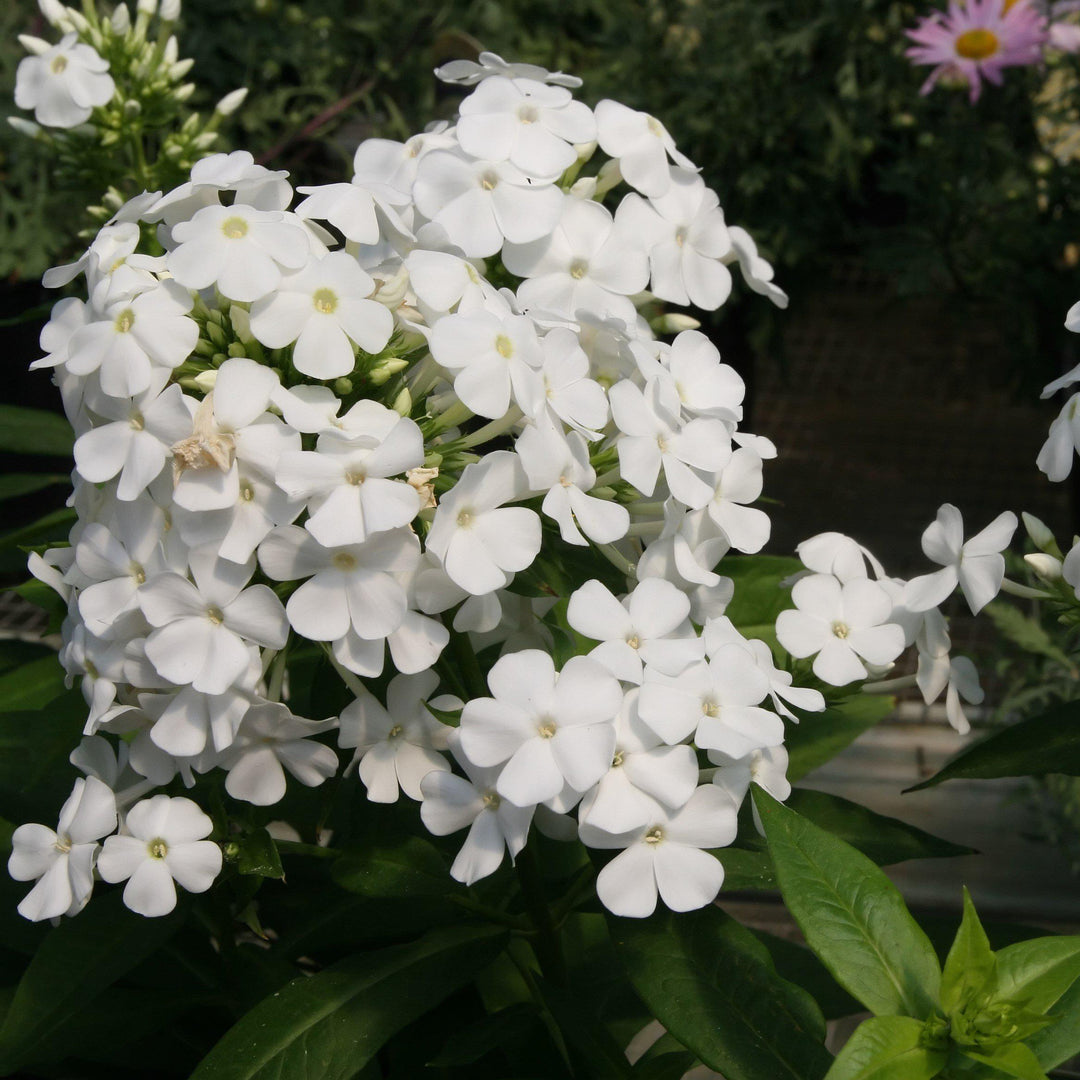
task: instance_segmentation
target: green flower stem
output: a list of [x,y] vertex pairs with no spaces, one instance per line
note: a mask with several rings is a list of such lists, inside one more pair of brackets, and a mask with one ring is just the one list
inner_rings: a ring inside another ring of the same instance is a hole
[[537,933],[532,945],[544,977],[555,986],[567,986],[567,973],[558,932],[545,896],[535,848],[527,844],[517,857],[515,865],[527,910]]
[[621,553],[611,544],[597,544],[596,549],[621,572],[632,578],[636,577],[637,569],[636,564]]
[[869,682],[863,685],[861,693],[870,694],[890,694],[897,690],[906,689],[917,685],[916,675],[908,675],[875,682]]
[[490,422],[474,432],[458,440],[456,444],[459,448],[466,449],[481,444],[508,432],[522,418],[523,412],[514,404],[503,418]]
[[1052,595],[1044,590],[1034,589],[1006,578],[1002,581],[1001,592],[1027,599],[1053,599]]

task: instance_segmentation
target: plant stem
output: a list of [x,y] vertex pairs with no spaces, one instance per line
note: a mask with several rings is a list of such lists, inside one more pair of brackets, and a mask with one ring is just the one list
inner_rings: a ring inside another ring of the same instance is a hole
[[1002,583],[1001,592],[1027,599],[1052,599],[1052,595],[1046,591],[1032,588],[1005,578]]
[[555,986],[566,986],[567,975],[559,937],[545,895],[534,847],[527,845],[517,856],[515,865],[526,906],[537,933],[532,945],[545,978]]
[[905,689],[917,685],[916,676],[908,675],[876,682],[866,683],[862,688],[862,693],[871,694],[889,694],[896,690]]

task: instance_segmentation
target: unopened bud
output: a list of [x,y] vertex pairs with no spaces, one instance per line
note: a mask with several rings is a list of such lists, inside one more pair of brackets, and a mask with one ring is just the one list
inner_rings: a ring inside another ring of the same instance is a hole
[[130,119],[138,116],[141,112],[141,104],[136,100],[130,99],[124,102],[123,111],[124,117]]
[[179,19],[181,11],[181,0],[161,0],[159,11],[160,18],[164,21],[169,22],[174,22]]
[[392,404],[391,408],[401,416],[406,416],[411,412],[413,404],[411,394],[408,387],[404,387],[399,393]]
[[194,58],[186,58],[176,61],[169,69],[169,78],[174,81],[178,81],[184,77],[190,71],[194,64]]
[[353,392],[354,385],[351,379],[347,377],[340,377],[333,383],[333,390],[336,395],[343,397],[347,396]]
[[226,95],[219,101],[215,107],[215,112],[223,116],[228,116],[235,112],[241,105],[244,101],[248,93],[248,89],[242,87],[231,92]]
[[136,8],[137,14],[148,16],[152,16],[156,13],[158,6],[158,0],[137,0],[137,4]]
[[14,116],[9,116],[7,120],[10,126],[18,132],[31,138],[36,138],[41,134],[42,130],[39,125],[22,117]]
[[373,368],[368,377],[372,384],[378,386],[383,385],[394,375],[408,367],[409,362],[406,358],[392,357],[381,362]]
[[1041,552],[1025,555],[1024,559],[1031,570],[1041,579],[1047,582],[1052,582],[1062,578],[1062,561],[1050,555]]
[[125,35],[129,30],[131,26],[130,12],[126,4],[120,3],[114,10],[110,19],[110,25],[115,35]]
[[25,34],[21,34],[17,36],[19,42],[31,55],[41,55],[53,47],[49,42],[34,36]]
[[677,334],[687,330],[694,330],[699,328],[701,324],[697,319],[683,313],[670,312],[651,320],[650,325],[655,332],[663,334]]
[[169,66],[177,62],[179,55],[178,41],[174,34],[169,36],[162,53],[162,59],[165,65]]
[[590,200],[594,197],[597,186],[597,181],[596,177],[583,177],[576,181],[568,190],[568,194],[582,200]]
[[80,12],[72,8],[66,8],[65,13],[67,20],[73,29],[81,34],[89,33],[90,29],[90,24],[86,17]]
[[1023,511],[1021,516],[1025,528],[1034,545],[1042,551],[1058,557],[1062,555],[1052,531],[1039,519],[1033,515]]
[[186,83],[177,87],[173,94],[174,98],[179,102],[185,102],[192,96],[196,88],[195,83]]
[[55,26],[60,26],[69,21],[66,10],[60,0],[38,0],[39,9],[46,20],[51,24]]
[[205,150],[214,145],[218,138],[218,133],[213,131],[206,131],[195,137],[192,141],[192,147],[197,150]]
[[594,198],[599,199],[623,180],[618,159],[610,159],[601,167],[597,179],[597,189]]
[[584,163],[590,159],[596,151],[598,144],[595,140],[584,143],[574,144],[573,148],[580,163]]
[[193,377],[194,384],[205,393],[210,393],[215,387],[218,374],[217,370],[206,370]]
[[120,141],[121,133],[117,131],[108,130],[100,133],[99,138],[99,142],[101,146],[106,147],[114,145]]

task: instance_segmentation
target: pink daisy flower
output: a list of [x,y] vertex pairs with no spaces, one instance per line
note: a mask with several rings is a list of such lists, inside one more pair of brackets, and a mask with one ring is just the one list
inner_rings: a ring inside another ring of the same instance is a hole
[[968,82],[972,103],[979,99],[983,79],[1000,86],[1004,67],[1038,64],[1048,37],[1047,20],[1025,0],[950,0],[949,10],[924,17],[919,26],[905,32],[916,44],[905,53],[916,64],[936,65],[920,91],[927,94],[941,77],[948,76]]

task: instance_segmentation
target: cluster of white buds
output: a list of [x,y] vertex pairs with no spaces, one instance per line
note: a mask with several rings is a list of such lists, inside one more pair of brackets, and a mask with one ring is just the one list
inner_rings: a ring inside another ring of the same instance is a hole
[[[34,120],[9,116],[9,123],[19,131],[49,145],[64,169],[70,160],[83,170],[101,148],[128,146],[135,162],[136,182],[146,186],[158,180],[159,173],[176,180],[215,145],[220,121],[238,108],[246,95],[244,88],[227,94],[206,121],[184,109],[196,86],[186,79],[194,60],[179,57],[179,46],[173,31],[180,14],[180,0],[138,0],[133,17],[126,3],[118,3],[107,17],[89,0],[79,9],[65,6],[58,0],[39,0],[39,7],[48,24],[62,36],[56,43],[26,34],[18,38],[28,53],[16,71],[15,104],[33,112]],[[101,205],[89,207],[97,224],[108,220],[123,200],[116,191],[108,191]],[[144,146],[144,137],[154,142],[152,153]]]
[[[174,885],[205,890],[217,871],[208,819],[186,799],[145,793],[224,769],[229,796],[265,807],[283,798],[287,775],[312,787],[338,772],[337,747],[351,751],[370,800],[416,799],[432,833],[470,830],[451,873],[471,884],[523,849],[531,827],[621,852],[599,874],[598,895],[611,911],[643,917],[661,900],[682,911],[713,900],[725,874],[714,850],[731,843],[750,777],[784,795],[784,719],[826,706],[820,691],[794,683],[763,642],[745,639],[724,615],[733,587],[715,568],[728,551],[759,552],[771,528],[756,502],[772,442],[740,430],[744,383],[694,328],[662,341],[643,314],[661,301],[716,309],[728,299],[735,262],[752,290],[787,302],[746,232],[727,225],[716,197],[656,119],[609,100],[591,109],[570,94],[576,80],[487,58],[448,72],[470,87],[455,125],[439,124],[403,144],[374,138],[357,148],[352,181],[298,190],[242,152],[202,159],[178,189],[135,198],[54,283],[85,276],[86,298],[58,302],[41,341],[76,434],[72,542],[30,562],[69,602],[62,662],[87,699],[86,740],[73,759],[85,772],[56,832],[29,825],[16,832],[13,873],[40,881],[23,913],[39,919],[78,909],[90,895],[98,840],[103,879],[130,879],[128,905],[152,915],[174,904]],[[776,627],[782,643],[828,683],[863,679],[927,630],[930,614],[901,618],[900,585],[868,576],[858,547],[825,536],[801,551],[813,575],[795,585],[796,609]],[[299,717],[289,709],[287,659],[304,648],[323,650],[356,699],[337,717]],[[558,666],[555,634],[580,646]],[[373,689],[388,660],[394,675],[384,696]]]

